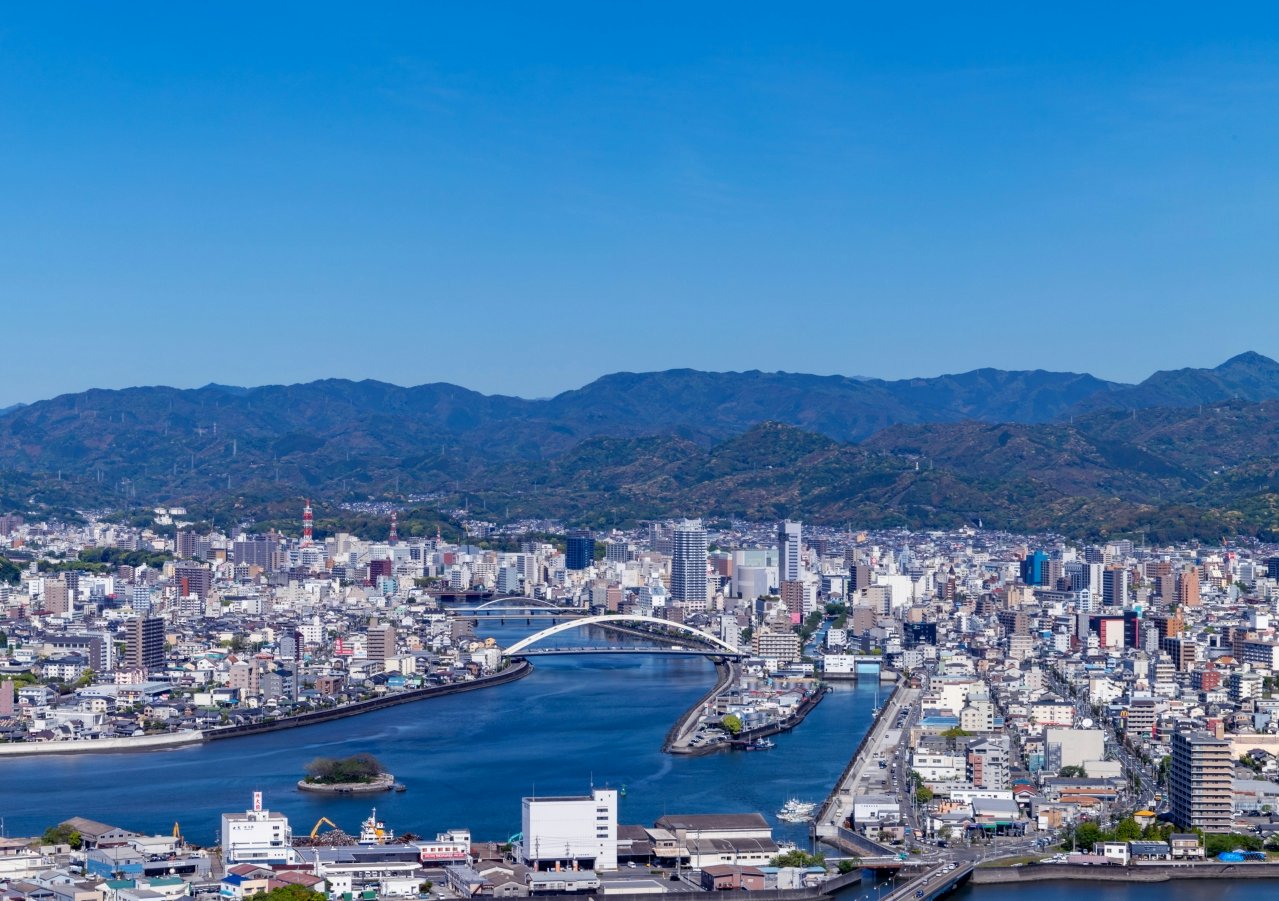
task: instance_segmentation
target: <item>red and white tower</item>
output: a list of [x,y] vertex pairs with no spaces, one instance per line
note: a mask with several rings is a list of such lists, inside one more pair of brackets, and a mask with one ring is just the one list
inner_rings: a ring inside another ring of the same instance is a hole
[[313,513],[310,500],[307,499],[303,514],[303,533],[301,542],[302,546],[311,546],[313,543]]
[[398,532],[397,528],[398,518],[396,511],[392,511],[390,515],[390,528],[388,542],[391,546],[397,544],[398,540]]

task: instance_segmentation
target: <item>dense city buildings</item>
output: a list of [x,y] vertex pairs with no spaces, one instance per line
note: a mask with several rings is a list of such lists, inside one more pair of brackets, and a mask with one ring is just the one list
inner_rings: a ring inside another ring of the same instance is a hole
[[[978,530],[857,532],[796,523],[657,521],[629,530],[593,535],[544,521],[503,524],[462,518],[463,539],[318,534],[308,513],[297,536],[243,529],[194,535],[179,507],[154,511],[155,529],[88,519],[85,524],[14,522],[0,549],[18,575],[0,588],[3,680],[0,684],[0,738],[9,742],[115,748],[137,741],[185,743],[219,731],[273,727],[278,720],[503,677],[515,660],[489,634],[483,604],[528,604],[566,619],[600,613],[668,648],[723,655],[729,677],[670,735],[670,753],[699,754],[768,749],[778,729],[798,728],[832,683],[870,680],[905,707],[893,716],[901,758],[872,760],[856,777],[823,837],[836,827],[879,841],[943,844],[998,840],[1019,848],[1072,835],[1082,824],[1134,816],[1184,830],[1239,833],[1279,803],[1279,580],[1270,575],[1275,549],[1261,545],[1144,547],[1124,540],[1100,544]],[[617,823],[617,792],[596,788],[584,795],[525,798],[517,853],[498,876],[456,824],[419,850],[448,861],[450,892],[494,878],[509,891],[592,891],[627,864],[706,864],[708,885],[747,884],[778,850],[754,820],[677,818],[648,828]],[[222,827],[237,890],[273,878],[253,868],[320,868],[341,889],[340,867],[321,852],[286,840],[288,822],[256,801],[254,810],[226,814]],[[591,632],[594,645],[635,640],[635,632]],[[1175,835],[1162,844],[1188,857],[1203,853]],[[1122,854],[1159,855],[1151,846],[1124,844]]]

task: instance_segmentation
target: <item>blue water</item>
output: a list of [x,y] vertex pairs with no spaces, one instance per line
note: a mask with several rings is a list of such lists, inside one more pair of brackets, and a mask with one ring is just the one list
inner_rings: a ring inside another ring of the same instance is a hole
[[[177,820],[189,841],[213,844],[222,812],[247,808],[254,790],[263,790],[267,807],[288,813],[296,833],[306,833],[322,815],[353,834],[373,803],[390,828],[429,836],[450,827],[469,827],[478,840],[504,840],[519,831],[521,796],[586,792],[591,784],[627,788],[618,813],[621,823],[650,824],[665,813],[762,812],[770,818],[789,796],[818,802],[826,795],[870,723],[875,686],[839,684],[795,731],[776,737],[777,748],[767,752],[727,752],[699,758],[672,757],[660,751],[667,729],[715,682],[714,666],[700,657],[586,656],[536,658],[533,674],[513,684],[406,705],[331,723],[163,752],[0,760],[0,814],[8,835],[32,834],[74,814],[137,830],[169,832]],[[306,762],[317,756],[341,756],[371,751],[408,787],[408,792],[361,799],[307,795],[295,789]],[[486,623],[480,631],[506,644],[530,628],[509,618],[504,626]],[[806,826],[779,824],[778,835],[807,846]],[[603,634],[581,635],[582,643],[602,644]]]

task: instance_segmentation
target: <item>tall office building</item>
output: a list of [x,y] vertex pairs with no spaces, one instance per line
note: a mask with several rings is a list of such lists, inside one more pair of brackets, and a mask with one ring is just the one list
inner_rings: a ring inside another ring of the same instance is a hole
[[1187,830],[1198,828],[1206,832],[1230,832],[1232,827],[1232,787],[1233,765],[1230,740],[1216,738],[1205,731],[1173,733],[1169,780],[1171,813],[1173,821],[1181,828]]
[[1120,566],[1113,566],[1102,570],[1102,596],[1103,604],[1107,606],[1122,606],[1126,603],[1128,595],[1128,570]]
[[126,646],[124,663],[127,668],[151,670],[164,666],[164,620],[159,617],[133,617],[126,622]]
[[707,600],[707,578],[708,544],[707,534],[700,519],[684,521],[675,528],[672,539],[672,550],[670,592],[672,599],[678,602]]
[[801,523],[785,520],[778,527],[779,562],[778,574],[779,586],[786,582],[800,582],[801,560]]
[[591,533],[584,530],[577,530],[569,533],[567,538],[566,557],[566,568],[570,570],[584,570],[593,565],[595,552],[595,541]]
[[1022,562],[1020,572],[1022,581],[1025,585],[1036,586],[1049,585],[1049,557],[1043,550],[1037,550],[1027,555]]

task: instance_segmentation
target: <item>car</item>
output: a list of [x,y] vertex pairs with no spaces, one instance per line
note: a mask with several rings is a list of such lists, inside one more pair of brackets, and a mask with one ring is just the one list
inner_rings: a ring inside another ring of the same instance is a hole
[[637,866],[636,862],[634,861],[630,861],[626,864],[628,868],[636,868]]

